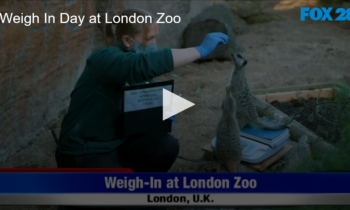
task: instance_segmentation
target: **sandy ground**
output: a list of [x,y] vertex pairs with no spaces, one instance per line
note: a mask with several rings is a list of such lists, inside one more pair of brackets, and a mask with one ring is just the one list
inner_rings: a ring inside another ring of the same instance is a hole
[[[350,75],[350,55],[349,50],[350,30],[339,29],[336,23],[307,21],[301,23],[298,8],[284,11],[274,11],[270,5],[266,11],[274,12],[282,15],[287,20],[280,22],[273,22],[261,24],[250,25],[246,34],[236,37],[243,49],[241,53],[248,59],[247,72],[247,78],[251,88],[256,89],[270,88],[321,83],[348,79]],[[232,62],[215,62],[200,64],[192,64],[177,70],[170,74],[162,77],[161,79],[175,79],[175,93],[181,93],[184,98],[196,104],[195,106],[178,115],[173,133],[179,140],[181,147],[180,154],[187,157],[196,158],[202,156],[201,147],[209,143],[215,135],[215,128],[221,114],[220,107],[224,92],[224,87],[228,81],[231,72]],[[171,170],[173,172],[194,172],[200,164],[177,159]]]
[[[298,8],[281,11],[272,10],[277,1],[270,3],[266,1],[260,1],[266,6],[265,10],[280,14],[287,19],[281,22],[274,22],[250,25],[246,33],[236,37],[243,49],[241,53],[248,59],[247,72],[247,77],[252,89],[271,88],[285,86],[302,85],[342,80],[350,78],[350,54],[349,50],[350,30],[338,28],[337,23],[324,22],[300,21]],[[227,82],[231,72],[232,63],[230,61],[222,62],[215,61],[199,64],[194,63],[178,69],[171,73],[159,77],[158,80],[175,79],[175,93],[181,93],[184,98],[194,103],[195,106],[177,115],[176,123],[173,129],[173,133],[179,140],[181,148],[180,155],[192,158],[198,158],[202,156],[201,147],[209,143],[215,135],[215,128],[221,114],[220,105],[224,92],[224,87]],[[55,167],[54,156],[55,143],[49,131],[41,136],[39,141],[34,144],[20,150],[5,163],[0,164],[0,167]],[[195,172],[201,164],[178,159],[171,168],[171,172]],[[0,209],[8,210],[21,209],[55,209],[51,207],[2,207]]]

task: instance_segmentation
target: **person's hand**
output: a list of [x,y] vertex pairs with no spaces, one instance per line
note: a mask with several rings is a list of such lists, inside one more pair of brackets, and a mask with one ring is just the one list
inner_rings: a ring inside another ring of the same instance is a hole
[[201,54],[201,58],[205,57],[211,54],[216,48],[218,44],[225,44],[228,42],[229,38],[226,34],[220,32],[217,32],[213,33],[208,33],[205,37],[201,45],[196,47],[195,47],[200,53]]

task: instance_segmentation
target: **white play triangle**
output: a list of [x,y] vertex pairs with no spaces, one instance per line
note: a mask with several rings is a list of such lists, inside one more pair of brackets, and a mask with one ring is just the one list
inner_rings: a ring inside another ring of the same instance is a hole
[[167,90],[163,88],[163,121],[171,117],[172,116],[177,114],[195,105],[195,104]]

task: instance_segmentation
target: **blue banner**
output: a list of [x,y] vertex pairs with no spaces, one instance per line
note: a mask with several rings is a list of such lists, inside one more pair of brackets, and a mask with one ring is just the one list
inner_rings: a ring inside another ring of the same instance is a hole
[[198,193],[300,193],[350,193],[350,173],[316,173],[312,174],[300,173],[293,174],[277,173],[253,173],[249,174],[233,173],[0,173],[0,193],[93,193]]

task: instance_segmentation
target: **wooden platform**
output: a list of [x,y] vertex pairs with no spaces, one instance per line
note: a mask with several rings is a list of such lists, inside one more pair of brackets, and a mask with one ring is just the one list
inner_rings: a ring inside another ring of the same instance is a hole
[[[259,163],[255,164],[249,163],[242,161],[239,163],[245,166],[261,172],[262,171],[282,157],[292,149],[296,143],[292,141],[288,141],[286,145],[280,150],[276,153],[267,159]],[[213,151],[211,147],[211,144],[208,144],[202,148],[203,151],[207,153],[212,153]]]

